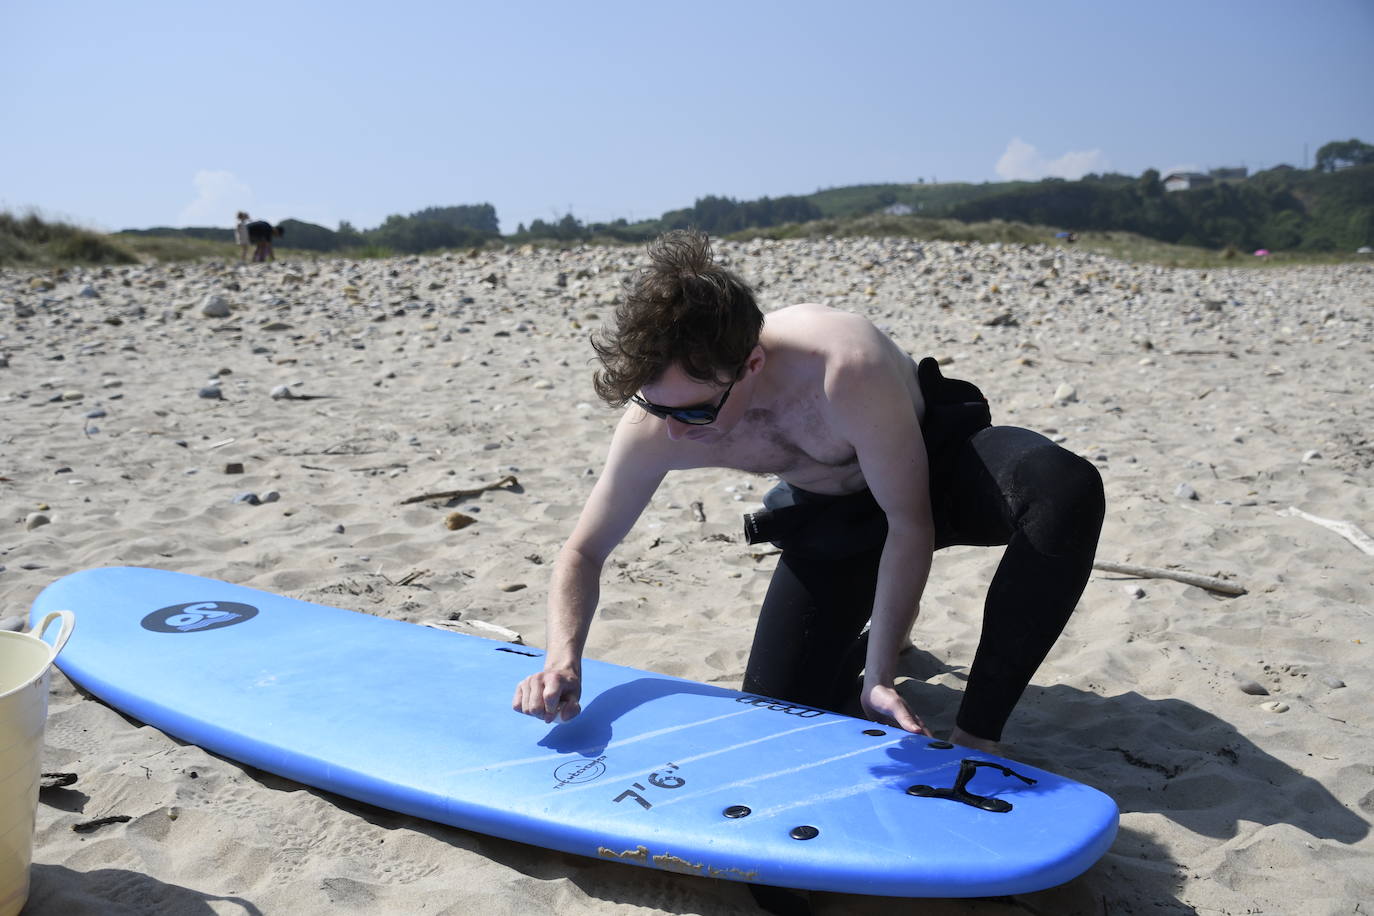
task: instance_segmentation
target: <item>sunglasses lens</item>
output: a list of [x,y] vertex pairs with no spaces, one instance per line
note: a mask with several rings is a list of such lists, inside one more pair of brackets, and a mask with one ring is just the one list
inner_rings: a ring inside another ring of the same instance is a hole
[[708,425],[716,419],[714,411],[699,409],[685,410],[670,412],[673,418],[687,425]]
[[647,412],[661,419],[672,419],[687,425],[708,425],[715,422],[720,411],[734,386],[732,381],[717,403],[693,407],[672,408],[654,404],[638,395],[632,395],[631,400]]

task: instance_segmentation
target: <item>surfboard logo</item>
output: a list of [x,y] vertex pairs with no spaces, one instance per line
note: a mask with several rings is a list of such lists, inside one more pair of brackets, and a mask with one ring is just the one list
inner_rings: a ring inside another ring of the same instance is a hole
[[747,695],[737,698],[736,702],[757,707],[785,713],[804,718],[810,718],[825,715],[825,711],[803,706],[785,703],[769,698],[752,695]]
[[220,601],[204,601],[175,605],[159,609],[145,616],[141,622],[143,628],[154,632],[175,633],[197,632],[225,627],[245,622],[258,614],[258,608],[241,603]]
[[573,785],[587,783],[599,778],[606,773],[606,756],[602,755],[590,761],[570,761],[559,766],[554,772],[556,783],[555,788],[560,788],[564,785]]

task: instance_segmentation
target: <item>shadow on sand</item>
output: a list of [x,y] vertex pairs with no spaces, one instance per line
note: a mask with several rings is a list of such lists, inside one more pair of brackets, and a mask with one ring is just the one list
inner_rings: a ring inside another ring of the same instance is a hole
[[29,898],[23,916],[117,916],[156,913],[178,914],[182,916],[208,916],[235,914],[246,916],[262,916],[262,910],[243,898],[214,895],[163,882],[145,874],[121,869],[98,869],[84,872],[58,865],[34,864],[31,869]]

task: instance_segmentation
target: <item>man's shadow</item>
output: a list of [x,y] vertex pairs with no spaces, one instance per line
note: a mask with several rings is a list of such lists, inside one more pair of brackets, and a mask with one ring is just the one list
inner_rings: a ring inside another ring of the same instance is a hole
[[[575,753],[587,757],[598,757],[614,739],[614,723],[630,711],[647,703],[673,695],[700,695],[735,700],[740,694],[725,688],[699,683],[647,675],[611,687],[595,695],[583,708],[580,714],[570,721],[557,723],[537,744],[560,753]],[[675,723],[665,718],[662,725],[669,728]],[[733,711],[729,706],[722,706],[722,715]]]
[[[1154,699],[1130,692],[1108,697],[1062,684],[1027,688],[1004,740],[1011,757],[1098,788],[1114,798],[1123,813],[1158,813],[1197,834],[1224,840],[1237,836],[1242,821],[1265,825],[1290,824],[1316,837],[1353,845],[1370,834],[1370,824],[1335,797],[1324,785],[1261,749],[1226,720],[1177,697]],[[899,689],[930,725],[952,726],[963,692],[947,684],[927,682],[934,676],[961,672],[922,650],[911,649],[901,655],[900,672],[909,678]]]

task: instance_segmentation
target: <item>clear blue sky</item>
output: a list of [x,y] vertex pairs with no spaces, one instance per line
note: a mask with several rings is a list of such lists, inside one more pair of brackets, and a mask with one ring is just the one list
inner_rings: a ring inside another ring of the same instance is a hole
[[275,222],[289,216],[334,227],[343,219],[362,229],[427,206],[490,202],[505,230],[572,211],[582,221],[655,217],[710,193],[745,199],[862,183],[943,180],[981,181],[1154,168],[1299,165],[1324,142],[1355,137],[1374,144],[1374,2],[1370,0],[1273,0],[1127,3],[1114,0],[872,2],[836,0],[636,2],[411,2],[162,2],[90,0],[0,0],[0,208],[27,209],[107,230],[158,225],[230,225],[236,208]]

